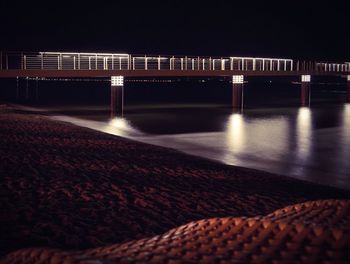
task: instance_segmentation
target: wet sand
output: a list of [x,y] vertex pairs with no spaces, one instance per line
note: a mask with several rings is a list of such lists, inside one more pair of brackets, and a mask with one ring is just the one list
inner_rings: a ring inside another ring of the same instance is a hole
[[217,217],[251,217],[265,215],[291,204],[320,199],[350,199],[350,192],[305,182],[254,170],[224,165],[208,160],[184,154],[174,150],[141,143],[61,122],[53,121],[47,117],[1,105],[0,110],[0,251],[1,256],[15,250],[27,247],[47,247],[67,250],[86,249],[158,235],[171,229],[195,220]]

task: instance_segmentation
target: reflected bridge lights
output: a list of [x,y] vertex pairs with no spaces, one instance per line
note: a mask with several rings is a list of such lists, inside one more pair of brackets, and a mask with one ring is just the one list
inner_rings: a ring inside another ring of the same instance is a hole
[[109,125],[115,128],[121,129],[125,129],[128,128],[128,121],[123,118],[122,118],[117,117],[113,118],[109,121]]
[[229,149],[235,152],[241,151],[244,148],[245,142],[244,119],[242,115],[243,114],[235,113],[229,116],[226,127],[226,136],[227,142],[226,142]]
[[128,120],[122,117],[113,117],[115,118],[111,118],[107,125],[105,126],[104,131],[105,132],[110,134],[122,136],[127,137],[131,137],[142,136],[145,134],[133,127]]
[[301,107],[298,112],[297,119],[297,151],[298,153],[297,158],[301,160],[307,159],[309,157],[311,150],[312,138],[312,115],[311,110],[307,107]]
[[344,106],[343,111],[343,119],[342,117],[343,125],[343,137],[349,139],[350,141],[350,103],[346,103]]
[[126,136],[130,134],[128,133],[132,130],[131,127],[126,119],[118,117],[115,117],[111,119],[110,120],[104,129],[103,128],[104,132],[115,135]]

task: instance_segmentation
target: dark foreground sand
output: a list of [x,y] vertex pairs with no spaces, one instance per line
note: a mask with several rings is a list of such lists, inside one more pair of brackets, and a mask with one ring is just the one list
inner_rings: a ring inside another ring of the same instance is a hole
[[0,257],[15,250],[27,247],[49,247],[67,250],[83,249],[107,245],[156,235],[192,221],[216,217],[249,217],[265,215],[291,204],[320,199],[350,199],[350,192],[295,180],[285,177],[247,169],[224,165],[203,159],[183,154],[173,150],[140,143],[60,122],[51,121],[49,118],[18,110],[2,105],[0,111]]

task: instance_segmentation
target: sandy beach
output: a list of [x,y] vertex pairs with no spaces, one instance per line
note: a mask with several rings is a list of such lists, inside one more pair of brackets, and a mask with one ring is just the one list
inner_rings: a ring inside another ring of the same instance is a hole
[[16,109],[10,106],[0,105],[0,253],[2,257],[13,251],[29,247],[42,247],[66,250],[82,250],[155,236],[190,222],[209,218],[230,217],[255,217],[267,215],[286,206],[309,201],[329,199],[350,199],[350,193],[344,190],[319,185],[254,170],[225,165],[188,155],[169,149],[141,143],[61,122],[52,121],[48,117]]

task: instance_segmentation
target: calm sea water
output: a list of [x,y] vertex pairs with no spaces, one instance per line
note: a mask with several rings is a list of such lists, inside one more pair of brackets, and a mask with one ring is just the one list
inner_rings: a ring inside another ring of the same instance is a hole
[[[39,84],[41,102],[47,104],[40,106],[46,113],[50,113],[54,118],[113,134],[131,138],[139,141],[176,149],[191,154],[219,161],[223,163],[262,170],[313,182],[350,189],[350,105],[345,103],[345,82],[342,78],[326,80],[317,77],[312,85],[312,106],[308,108],[299,108],[300,86],[291,80],[283,79],[264,80],[251,78],[245,86],[245,111],[241,114],[235,114],[230,110],[231,94],[231,85],[228,80],[202,82],[197,80],[168,83],[146,83],[128,82],[125,87],[125,104],[126,110],[123,117],[110,119],[109,113],[110,87],[108,82],[43,82]],[[10,95],[13,89],[8,85]],[[84,99],[86,106],[80,105]],[[59,106],[53,108],[54,103]]]
[[176,149],[191,154],[215,160],[227,164],[257,169],[289,176],[300,179],[350,190],[350,104],[338,104],[336,105],[325,105],[307,108],[262,108],[245,110],[242,114],[232,113],[228,107],[221,107],[213,105],[166,105],[129,107],[123,117],[108,119],[108,109],[101,107],[92,107],[69,109],[55,109],[56,113],[61,111],[63,115],[56,115],[55,118],[99,130],[105,132],[130,138],[143,142]]

